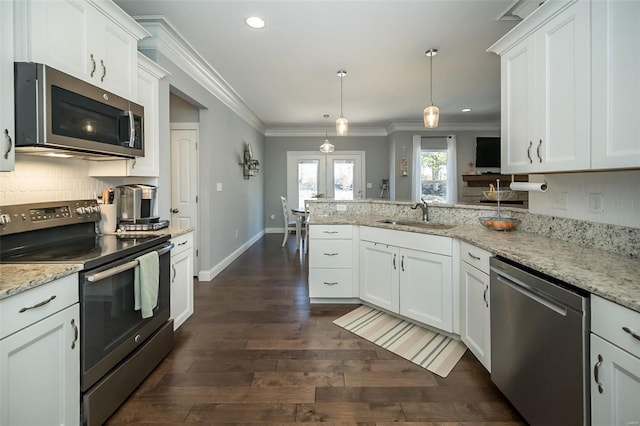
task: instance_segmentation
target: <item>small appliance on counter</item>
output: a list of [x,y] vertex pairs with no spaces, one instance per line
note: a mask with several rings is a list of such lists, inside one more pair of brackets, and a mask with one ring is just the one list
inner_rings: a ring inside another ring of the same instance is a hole
[[154,216],[156,205],[157,187],[152,185],[138,184],[131,184],[127,185],[117,186],[118,221],[118,228],[125,231],[142,231],[162,229],[169,226],[169,220],[160,220],[158,216]]

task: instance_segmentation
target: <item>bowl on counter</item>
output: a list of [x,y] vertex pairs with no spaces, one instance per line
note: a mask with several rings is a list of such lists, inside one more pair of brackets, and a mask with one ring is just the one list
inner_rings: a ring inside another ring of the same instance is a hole
[[486,199],[495,201],[500,200],[500,201],[507,200],[511,199],[513,197],[514,193],[513,191],[507,190],[495,190],[493,191],[483,191],[483,194]]
[[480,222],[485,228],[498,231],[504,231],[508,232],[516,229],[520,220],[512,218],[492,217],[480,217],[479,220]]

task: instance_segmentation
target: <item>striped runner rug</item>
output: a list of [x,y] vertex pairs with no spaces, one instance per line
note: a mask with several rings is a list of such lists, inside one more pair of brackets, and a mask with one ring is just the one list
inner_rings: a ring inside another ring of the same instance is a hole
[[461,358],[467,349],[462,342],[367,306],[363,305],[333,321],[333,323],[430,371],[442,377],[446,377]]

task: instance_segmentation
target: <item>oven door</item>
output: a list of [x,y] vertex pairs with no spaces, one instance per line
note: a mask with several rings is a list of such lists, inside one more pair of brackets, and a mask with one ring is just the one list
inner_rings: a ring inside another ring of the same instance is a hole
[[[81,363],[82,367],[81,390],[85,392],[100,379],[123,360],[169,319],[170,313],[170,251],[173,244],[164,244],[154,248],[85,272],[81,274],[80,283],[81,331]],[[157,251],[159,256],[159,282],[158,303],[151,318],[142,319],[140,310],[134,310],[134,269],[137,264],[136,258],[153,250]]]

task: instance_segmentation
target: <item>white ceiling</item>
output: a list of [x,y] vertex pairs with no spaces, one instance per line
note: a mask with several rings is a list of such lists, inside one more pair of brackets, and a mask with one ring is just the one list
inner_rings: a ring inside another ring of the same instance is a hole
[[[422,119],[422,111],[429,103],[429,58],[423,53],[430,48],[440,49],[433,61],[433,101],[441,110],[441,123],[498,122],[500,114],[500,72],[499,57],[485,50],[515,25],[516,21],[497,21],[496,17],[514,0],[381,0],[377,1],[311,0],[247,1],[235,0],[115,0],[131,16],[163,15],[217,71],[265,124],[267,128],[330,127],[340,114],[340,80],[335,73],[341,68],[348,70],[344,81],[344,116],[350,120],[350,129],[383,127],[393,123],[418,124]],[[256,15],[262,17],[268,25],[262,30],[251,29],[244,22],[244,18]],[[469,113],[460,112],[465,106],[474,109]],[[330,114],[326,121],[322,114]]]

